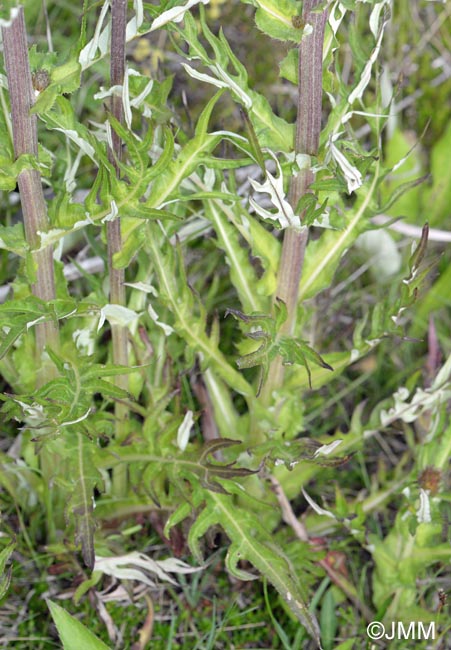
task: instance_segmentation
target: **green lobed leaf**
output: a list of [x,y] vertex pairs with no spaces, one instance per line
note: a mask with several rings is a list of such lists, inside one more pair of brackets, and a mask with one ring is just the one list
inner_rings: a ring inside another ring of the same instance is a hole
[[211,152],[221,140],[221,135],[210,134],[207,132],[208,122],[212,112],[222,92],[222,91],[214,95],[203,110],[196,128],[196,135],[185,144],[178,154],[176,158],[165,165],[154,181],[147,202],[150,207],[160,207],[174,192],[179,190],[181,182],[198,168],[199,164],[199,158],[202,154]]
[[206,324],[202,306],[197,303],[200,312],[197,316],[194,309],[194,296],[188,286],[180,253],[176,255],[172,245],[163,238],[156,226],[148,224],[149,235],[146,241],[159,281],[161,297],[172,313],[174,320],[174,328],[177,332],[188,344],[191,349],[201,356],[203,367],[211,366],[230,387],[251,399],[252,391],[251,387],[235,369],[230,365],[221,351],[206,334]]
[[329,456],[336,446],[340,446],[334,443],[329,447],[319,441],[306,437],[302,437],[291,441],[273,438],[271,441],[252,446],[248,450],[249,453],[263,459],[262,462],[269,467],[278,466],[282,464],[290,471],[301,461],[308,461],[326,467],[337,467],[349,461],[350,455],[340,456]]
[[[192,60],[199,59],[207,66],[215,78],[210,83],[226,85],[236,101],[246,108],[258,139],[261,148],[268,147],[274,151],[292,151],[294,143],[294,125],[288,123],[274,113],[267,99],[249,87],[248,78],[246,69],[236,57],[227,42],[222,32],[217,38],[207,26],[203,11],[200,12],[202,30],[203,34],[210,44],[215,54],[214,60],[208,56],[204,47],[199,42],[196,22],[188,12],[185,16],[184,28],[176,28],[189,46],[189,56]],[[233,73],[229,72],[229,68],[233,69]]]
[[247,560],[275,587],[290,609],[315,640],[318,647],[321,647],[319,628],[315,617],[309,610],[300,586],[298,577],[292,574],[290,563],[279,547],[274,548],[269,531],[266,531],[258,516],[245,509],[238,507],[231,496],[215,493],[210,493],[206,496],[204,508],[190,529],[188,540],[192,552],[200,559],[199,539],[203,537],[210,527],[220,524],[231,541],[231,546],[228,552],[227,567],[240,579],[249,579],[254,577],[238,568],[238,561]]

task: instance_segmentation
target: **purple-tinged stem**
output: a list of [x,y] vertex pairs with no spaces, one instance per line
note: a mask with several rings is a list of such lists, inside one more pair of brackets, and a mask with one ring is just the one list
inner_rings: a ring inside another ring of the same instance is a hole
[[[314,14],[315,9],[322,0],[304,0],[302,21],[312,26],[312,34],[303,37],[299,47],[299,72],[297,118],[295,142],[295,152],[313,156],[317,155],[321,128],[322,104],[322,62],[324,34],[327,17],[327,10]],[[283,333],[292,335],[295,330],[299,287],[303,266],[308,233],[306,228],[300,230],[290,227],[285,230],[278,276],[276,296],[286,304],[288,316],[283,328]],[[294,210],[303,195],[307,193],[314,178],[313,171],[309,168],[300,170],[292,179],[289,192],[289,200]],[[267,382],[262,393],[264,401],[270,401],[273,391],[282,385],[284,374],[284,367],[278,357],[271,366]],[[301,224],[303,216],[301,212],[300,216]]]
[[[23,6],[19,6],[9,26],[2,28],[5,67],[8,81],[11,110],[12,127],[15,158],[28,153],[38,158],[37,116],[29,113],[34,103],[34,93],[28,56],[27,40]],[[18,181],[26,239],[30,248],[35,271],[35,276],[31,284],[32,293],[37,297],[47,302],[55,298],[55,287],[52,246],[39,251],[40,243],[39,232],[46,232],[49,226],[46,203],[44,199],[40,171],[32,169],[26,169],[19,174]],[[58,348],[58,329],[54,322],[45,322],[36,324],[36,345],[39,362],[45,345],[50,345],[54,348]],[[50,369],[48,378],[44,373],[39,376],[39,383],[44,383],[53,373]]]

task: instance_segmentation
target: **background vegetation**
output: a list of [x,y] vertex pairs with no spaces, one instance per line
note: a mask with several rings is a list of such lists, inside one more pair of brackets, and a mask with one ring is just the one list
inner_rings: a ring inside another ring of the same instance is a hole
[[[451,85],[451,4],[416,1],[309,3],[330,16],[325,35],[321,133],[318,151],[304,151],[315,171],[313,201],[292,205],[309,225],[309,239],[295,309],[276,299],[285,270],[281,256],[291,179],[300,174],[293,155],[298,85],[296,54],[304,27],[302,3],[292,0],[191,2],[181,21],[159,19],[186,2],[128,3],[127,79],[115,81],[109,49],[109,3],[29,2],[24,4],[38,120],[39,153],[20,157],[13,145],[11,73],[2,62],[0,130],[1,438],[0,645],[10,648],[230,649],[309,649],[321,644],[324,650],[379,647],[365,633],[370,620],[436,623],[435,643],[416,640],[415,647],[449,648],[450,533],[451,370],[450,313]],[[49,224],[30,242],[17,189],[24,174],[39,171]],[[56,294],[46,301],[36,290],[39,253],[52,247]],[[111,297],[118,268],[124,271],[124,301]],[[112,226],[121,218],[122,240],[112,250]],[[411,641],[393,640],[389,648],[408,648]],[[3,41],[10,9],[2,6]]]

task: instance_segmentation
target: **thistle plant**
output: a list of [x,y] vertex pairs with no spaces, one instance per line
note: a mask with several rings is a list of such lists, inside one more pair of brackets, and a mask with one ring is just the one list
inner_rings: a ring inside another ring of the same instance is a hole
[[[30,48],[28,69],[23,8],[14,8],[1,14],[6,77],[2,77],[0,187],[5,192],[20,191],[24,222],[1,226],[0,242],[10,259],[22,259],[19,270],[5,271],[15,290],[0,307],[0,368],[4,381],[2,416],[16,437],[14,456],[0,455],[5,500],[18,505],[21,518],[20,542],[34,548],[27,527],[34,531],[47,519],[52,521],[46,542],[58,557],[64,556],[81,580],[74,599],[95,595],[104,575],[154,586],[148,575],[155,572],[161,581],[175,582],[169,574],[205,569],[208,530],[220,530],[227,571],[241,581],[264,579],[283,608],[300,623],[314,646],[331,648],[329,616],[336,590],[355,607],[365,624],[394,592],[380,559],[395,543],[390,537],[367,540],[370,513],[405,487],[400,478],[363,502],[348,500],[340,493],[340,468],[362,453],[367,440],[397,419],[413,423],[424,413],[416,401],[399,392],[375,407],[365,428],[357,405],[345,437],[332,422],[325,439],[305,417],[308,402],[369,353],[374,353],[381,341],[406,339],[406,313],[413,306],[429,269],[425,262],[428,225],[389,292],[352,323],[353,331],[343,345],[323,339],[314,326],[321,291],[332,288],[336,272],[363,233],[377,233],[372,217],[389,210],[421,177],[387,189],[393,169],[384,165],[383,132],[391,113],[380,83],[378,61],[390,17],[390,1],[358,2],[244,0],[236,5],[244,15],[251,4],[258,37],[283,48],[285,57],[272,63],[293,92],[292,121],[272,110],[271,97],[258,92],[223,30],[212,24],[207,0],[160,4],[106,0],[101,6],[84,3],[77,43],[66,54]],[[208,93],[196,119],[186,124],[172,75],[145,71],[129,59],[133,41],[156,47],[157,36],[164,38],[185,84],[191,79]],[[374,600],[370,607],[362,596],[364,589],[331,565],[331,556],[314,538],[339,530],[374,558]],[[194,568],[172,557],[157,561],[108,532],[108,526],[137,521],[150,516],[169,545],[183,529]],[[49,607],[65,647],[74,650],[72,633],[101,649],[100,641],[53,602]],[[449,387],[449,362],[423,403],[440,421]],[[325,472],[337,481],[335,505],[325,508],[309,495],[309,481],[328,483]],[[412,553],[422,571],[431,565],[419,551],[421,540],[433,547],[437,531],[419,529]],[[328,590],[318,619],[312,595],[320,571]],[[400,602],[413,605],[411,576],[396,592]],[[346,80],[342,76],[343,44],[348,37],[351,55]],[[420,470],[435,462],[433,440]],[[33,100],[30,75],[44,79]],[[448,434],[437,465],[442,472],[449,445]],[[302,522],[291,503],[308,504]],[[13,551],[13,540],[0,557],[1,569]],[[359,43],[355,25],[364,22],[364,47]],[[52,370],[37,376],[44,356]],[[365,142],[354,135],[364,121]],[[88,261],[94,263],[99,275],[86,271]],[[44,199],[43,180],[53,191]],[[37,354],[31,365],[29,351],[36,345]],[[68,263],[77,277],[69,282]],[[40,126],[40,147],[36,138],[36,120]],[[398,518],[404,537],[410,532]],[[394,605],[388,615],[403,614]]]

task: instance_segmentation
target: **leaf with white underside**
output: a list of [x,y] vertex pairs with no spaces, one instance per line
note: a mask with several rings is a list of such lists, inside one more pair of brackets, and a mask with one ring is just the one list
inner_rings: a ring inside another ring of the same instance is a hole
[[276,221],[282,229],[289,227],[294,227],[299,229],[301,226],[299,217],[295,215],[292,207],[288,201],[285,194],[283,184],[283,174],[280,164],[275,155],[270,152],[276,164],[278,174],[276,178],[267,170],[263,184],[249,178],[249,180],[255,192],[269,194],[271,202],[276,209],[275,213],[265,209],[261,206],[251,197],[250,203],[258,215],[267,220]]
[[302,492],[305,498],[309,504],[317,514],[329,517],[333,519],[336,519],[335,515],[332,512],[321,507],[315,502],[311,498],[305,491],[302,487]]
[[181,451],[185,450],[189,441],[190,433],[194,423],[193,414],[192,410],[188,410],[181,425],[179,427],[177,433],[177,445]]
[[[107,22],[105,26],[104,25],[111,4],[110,0],[105,0],[100,13],[93,37],[80,52],[79,57],[79,62],[83,70],[89,67],[100,58],[102,58],[107,54],[110,43],[111,22]],[[142,0],[133,0],[135,14],[128,22],[126,28],[126,41],[128,42],[137,36],[143,23],[144,18],[143,5]]]
[[154,286],[141,281],[138,282],[125,282],[124,285],[143,292],[145,293],[149,293],[157,297],[158,293]]
[[139,318],[139,314],[126,307],[114,304],[108,304],[101,308],[99,322],[97,329],[99,332],[107,319],[111,325],[129,326]]
[[173,327],[166,323],[160,321],[159,316],[150,303],[147,308],[148,313],[151,318],[155,323],[157,325],[163,330],[166,336],[170,336],[174,331]]
[[394,405],[388,410],[382,410],[380,414],[380,421],[383,427],[387,426],[398,419],[408,423],[415,422],[424,412],[435,413],[451,398],[451,355],[440,370],[431,386],[425,389],[418,387],[409,402],[409,390],[405,387],[400,387],[393,395]]
[[136,551],[125,555],[108,557],[96,556],[94,570],[121,580],[134,580],[145,584],[151,587],[156,587],[156,582],[148,576],[153,573],[161,582],[168,582],[177,586],[177,582],[169,573],[177,573],[186,574],[200,571],[204,567],[192,567],[182,561],[175,558],[168,558],[164,560],[154,560],[142,553]]
[[192,78],[209,83],[219,88],[227,89],[234,92],[237,97],[241,100],[244,106],[249,110],[252,106],[252,100],[249,95],[242,90],[242,89],[234,80],[220,65],[216,63],[209,67],[216,73],[217,79],[204,73],[200,73],[188,64],[182,63],[182,65],[186,71]]
[[349,455],[338,457],[329,457],[342,442],[339,438],[331,443],[322,445],[319,441],[307,437],[303,437],[291,441],[283,440],[276,441],[272,439],[268,441],[249,448],[247,452],[259,458],[263,458],[265,466],[270,470],[274,466],[284,465],[290,471],[301,462],[306,461],[322,466],[335,467],[342,465],[349,459]]
[[388,18],[384,19],[378,29],[377,27],[381,11],[385,5],[389,5],[389,0],[384,0],[376,4],[370,17],[370,27],[376,39],[376,44],[364,68],[359,82],[349,96],[348,101],[349,105],[352,105],[356,99],[361,99],[364,92],[370,81],[371,77],[372,68],[379,55],[385,28],[388,22]]
[[189,9],[198,4],[201,3],[205,5],[209,3],[210,0],[189,0],[185,5],[179,6],[173,7],[173,8],[163,12],[160,16],[153,21],[152,26],[150,32],[160,28],[166,24],[170,22],[179,22],[183,19],[184,15]]
[[205,13],[201,4],[200,19],[203,34],[214,50],[216,57],[211,59],[198,37],[198,27],[196,22],[189,12],[186,13],[183,30],[177,27],[177,30],[186,41],[189,47],[188,61],[201,61],[219,81],[229,84],[229,88],[238,100],[248,107],[249,116],[258,135],[261,147],[269,147],[273,150],[284,151],[291,148],[294,135],[294,126],[273,113],[270,105],[267,99],[252,89],[249,85],[247,70],[233,53],[222,31],[216,37],[211,31],[205,21]]
[[329,444],[323,445],[316,450],[314,456],[315,458],[319,456],[325,455],[326,456],[330,454],[342,443],[342,439],[338,439]]
[[418,523],[431,523],[431,507],[428,492],[421,488],[419,495],[420,499],[420,503],[416,513]]
[[342,133],[338,133],[330,137],[329,142],[329,148],[326,157],[326,165],[331,159],[340,167],[347,184],[348,194],[350,194],[362,186],[362,175],[358,169],[350,163],[346,157],[334,143]]

